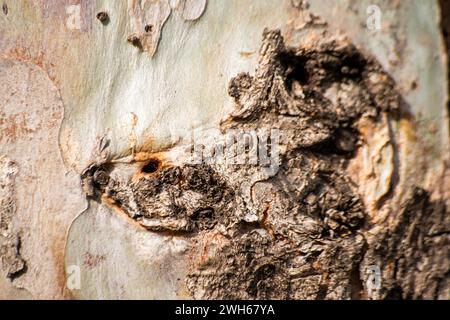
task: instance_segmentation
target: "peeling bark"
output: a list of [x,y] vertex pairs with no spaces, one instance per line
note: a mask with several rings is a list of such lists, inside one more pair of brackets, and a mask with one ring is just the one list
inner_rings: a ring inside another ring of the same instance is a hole
[[127,38],[129,43],[143,51],[148,52],[151,58],[156,52],[161,35],[163,27],[173,10],[179,11],[185,20],[190,21],[196,21],[203,13],[206,6],[206,0],[155,0],[128,0],[128,9],[130,17],[131,33]]
[[[124,298],[263,299],[450,299],[450,169],[448,89],[448,21],[444,14],[449,1],[378,2],[383,14],[381,30],[367,30],[366,0],[316,1],[227,1],[185,0],[73,1],[69,11],[64,1],[4,1],[0,21],[0,298]],[[69,285],[73,269],[80,273],[78,286]]]
[[18,169],[16,165],[11,160],[4,156],[0,156],[0,161],[0,244],[1,265],[4,272],[6,272],[6,276],[12,280],[21,274],[26,271],[26,263],[20,255],[20,249],[21,243],[19,231],[13,222],[16,208],[15,202],[14,183],[14,179]]
[[[379,146],[370,151],[376,157],[384,157],[384,161],[393,161],[393,148],[389,148],[390,156],[383,150],[390,143],[389,132],[384,134],[387,115],[399,119],[401,98],[394,88],[395,84],[374,59],[363,55],[351,44],[335,40],[310,48],[286,48],[279,31],[265,31],[255,75],[241,74],[231,80],[228,93],[235,99],[236,109],[221,125],[222,129],[266,130],[281,129],[280,141],[272,141],[272,152],[279,152],[279,167],[268,174],[261,167],[223,164],[174,166],[164,160],[151,159],[141,164],[131,180],[114,178],[119,172],[111,162],[91,167],[83,174],[84,184],[89,186],[87,195],[119,209],[151,232],[166,232],[183,237],[190,237],[195,244],[186,285],[192,297],[204,299],[339,299],[362,298],[364,270],[374,264],[383,266],[383,290],[373,294],[371,298],[448,298],[447,278],[449,269],[448,240],[448,210],[444,204],[431,204],[426,190],[416,191],[390,229],[384,227],[369,244],[365,238],[369,228],[364,228],[367,212],[347,171],[348,162],[362,143],[359,132],[361,118],[380,135],[373,138]],[[378,185],[366,186],[374,196],[369,203],[375,211],[391,187],[389,178],[374,171]],[[241,155],[236,145],[236,157],[249,155],[244,148]],[[216,157],[226,152],[216,149]],[[423,272],[413,272],[420,264]],[[375,128],[378,122],[383,125],[381,130]],[[205,238],[214,240],[204,243]]]

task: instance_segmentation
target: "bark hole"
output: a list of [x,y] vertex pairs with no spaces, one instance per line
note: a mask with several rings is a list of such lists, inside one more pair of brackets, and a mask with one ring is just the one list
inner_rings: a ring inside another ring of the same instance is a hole
[[159,160],[157,159],[151,159],[147,164],[146,163],[142,169],[142,172],[145,173],[149,174],[157,172],[160,167],[161,164]]

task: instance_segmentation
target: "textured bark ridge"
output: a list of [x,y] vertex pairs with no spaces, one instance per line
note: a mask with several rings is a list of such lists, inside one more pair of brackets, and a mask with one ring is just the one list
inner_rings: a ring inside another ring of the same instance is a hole
[[403,299],[450,299],[450,212],[444,201],[431,201],[429,193],[425,190],[416,188],[392,227],[377,235],[365,255],[363,266],[372,265],[382,265],[383,285],[380,291],[375,294],[374,298]]
[[366,268],[372,264],[379,265],[382,271],[382,288],[371,297],[385,298],[394,297],[400,298],[449,297],[449,269],[448,246],[448,211],[444,204],[430,202],[427,191],[419,190],[405,207],[394,229],[379,233],[373,247],[366,239],[367,225],[366,210],[346,170],[348,162],[354,156],[360,142],[357,124],[360,119],[375,122],[384,114],[398,115],[401,98],[394,88],[394,83],[374,59],[365,55],[345,41],[335,40],[314,47],[300,48],[286,48],[279,31],[265,31],[255,75],[239,74],[229,84],[229,95],[234,98],[236,108],[220,125],[224,132],[230,129],[265,131],[276,129],[281,133],[275,139],[270,135],[264,139],[272,154],[277,154],[277,163],[232,165],[218,162],[195,165],[172,165],[156,157],[145,162],[131,180],[114,179],[114,163],[94,164],[82,174],[86,195],[115,207],[152,232],[166,232],[176,236],[189,237],[194,243],[186,285],[193,298],[262,299],[331,299],[366,298]]
[[358,133],[354,123],[362,116],[376,119],[381,112],[396,112],[400,99],[393,89],[393,82],[374,61],[365,57],[352,45],[335,41],[313,48],[290,49],[285,47],[280,32],[266,31],[263,36],[259,64],[254,76],[240,74],[230,82],[229,92],[236,102],[236,110],[221,125],[225,129],[279,128],[282,132],[279,140],[280,170],[271,177],[257,181],[245,168],[239,175],[252,182],[250,202],[258,218],[253,224],[243,222],[239,234],[220,249],[219,253],[200,258],[200,270],[192,273],[188,286],[196,298],[250,298],[267,299],[292,298],[296,299],[351,298],[359,295],[362,285],[359,281],[359,263],[364,255],[365,239],[358,232],[364,222],[364,209],[353,184],[345,173],[346,162],[353,154],[358,142]]

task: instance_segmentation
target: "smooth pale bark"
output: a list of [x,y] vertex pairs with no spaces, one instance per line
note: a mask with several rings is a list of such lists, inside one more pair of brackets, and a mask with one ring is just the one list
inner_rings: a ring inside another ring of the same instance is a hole
[[[79,176],[93,163],[114,163],[114,175],[126,180],[141,168],[142,161],[130,162],[132,156],[161,157],[173,166],[182,166],[185,159],[179,154],[190,144],[193,129],[218,128],[220,121],[236,109],[227,89],[231,80],[244,71],[254,76],[258,63],[263,30],[281,30],[286,47],[313,46],[324,37],[345,36],[368,56],[373,56],[395,82],[396,89],[404,100],[407,116],[395,117],[388,115],[374,122],[359,124],[361,144],[346,169],[364,205],[367,224],[360,232],[367,248],[356,264],[351,298],[449,298],[449,202],[450,196],[447,59],[440,23],[440,9],[437,1],[379,2],[381,10],[381,30],[369,30],[365,25],[368,15],[366,10],[372,1],[310,1],[308,10],[300,0],[218,1],[88,1],[67,5],[59,1],[7,1],[0,15],[0,181],[1,218],[2,243],[10,244],[8,253],[4,250],[0,280],[0,298],[123,298],[154,299],[195,297],[185,283],[192,266],[193,252],[200,243],[206,247],[215,241],[206,237],[195,241],[188,237],[148,231],[105,201],[87,200]],[[422,238],[432,229],[425,262],[398,255],[401,251],[421,251],[425,245],[407,242],[416,237],[404,230],[416,225]],[[374,265],[381,267],[383,289],[368,293],[366,287],[367,269]],[[417,279],[411,280],[418,288],[406,288],[398,278],[409,269],[419,269]],[[323,295],[298,292],[296,298],[349,298],[344,292]],[[67,285],[74,271],[80,270],[80,286]],[[425,290],[427,277],[438,277],[431,290]],[[108,19],[102,22],[95,15],[106,11]],[[386,256],[377,251],[377,243],[386,248]],[[151,26],[151,32],[146,34],[146,26]]]

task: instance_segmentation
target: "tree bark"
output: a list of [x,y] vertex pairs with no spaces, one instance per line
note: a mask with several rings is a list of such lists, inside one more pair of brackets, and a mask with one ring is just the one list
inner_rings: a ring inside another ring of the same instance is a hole
[[449,1],[378,2],[349,0],[331,1],[209,1],[205,0],[51,1],[3,1],[0,18],[0,299],[192,299],[450,299],[450,184],[448,19],[443,15]]

